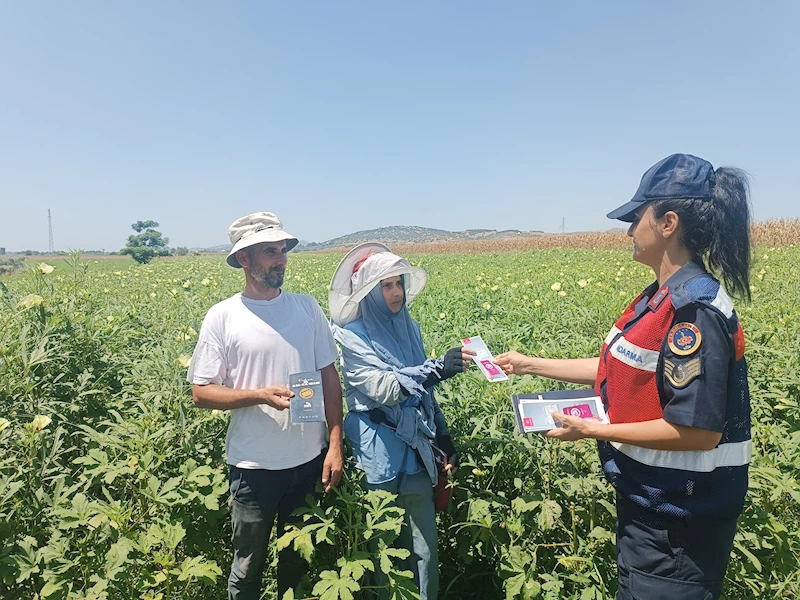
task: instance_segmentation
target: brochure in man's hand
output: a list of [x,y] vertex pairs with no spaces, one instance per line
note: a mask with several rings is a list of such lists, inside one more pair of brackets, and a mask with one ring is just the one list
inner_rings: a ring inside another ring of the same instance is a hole
[[559,412],[563,414],[598,420],[603,423],[609,423],[602,400],[592,388],[583,390],[567,390],[547,392],[540,394],[522,394],[511,397],[519,432],[526,433],[544,432],[561,426],[552,418],[552,412]]
[[323,393],[320,370],[290,375],[290,388],[294,395],[290,401],[291,423],[325,422],[325,417]]

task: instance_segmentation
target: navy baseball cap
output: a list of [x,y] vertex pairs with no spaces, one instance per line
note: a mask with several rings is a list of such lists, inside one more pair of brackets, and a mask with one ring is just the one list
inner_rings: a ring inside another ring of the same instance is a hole
[[667,199],[710,199],[714,180],[714,168],[708,161],[689,154],[673,154],[662,160],[646,171],[634,196],[630,201],[607,214],[608,218],[633,223],[635,210],[652,201]]

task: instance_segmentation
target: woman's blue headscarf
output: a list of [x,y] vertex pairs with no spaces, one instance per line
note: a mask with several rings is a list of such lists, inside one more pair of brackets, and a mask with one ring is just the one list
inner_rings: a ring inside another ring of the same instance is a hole
[[373,347],[383,361],[397,368],[411,367],[423,364],[426,359],[422,338],[417,325],[410,316],[405,300],[400,311],[395,315],[386,303],[381,286],[377,284],[361,302],[361,316]]
[[433,484],[438,483],[438,469],[430,442],[436,435],[434,400],[432,391],[422,386],[427,378],[442,367],[441,360],[426,359],[422,338],[418,326],[410,316],[405,300],[400,311],[394,314],[386,303],[381,287],[378,283],[360,303],[361,317],[372,347],[379,359],[391,367],[408,397],[398,404],[389,406],[378,402],[373,408],[384,411],[394,425],[397,437],[416,450]]

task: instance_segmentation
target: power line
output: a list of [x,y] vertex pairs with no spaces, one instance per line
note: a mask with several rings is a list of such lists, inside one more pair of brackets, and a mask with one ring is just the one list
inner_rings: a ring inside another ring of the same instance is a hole
[[48,225],[49,241],[49,245],[48,250],[50,254],[54,254],[54,242],[53,238],[52,219],[50,209],[48,209]]

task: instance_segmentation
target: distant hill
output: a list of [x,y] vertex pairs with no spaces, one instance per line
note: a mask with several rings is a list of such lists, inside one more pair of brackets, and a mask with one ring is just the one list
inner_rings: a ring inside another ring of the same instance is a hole
[[410,244],[421,243],[503,239],[525,237],[538,237],[545,234],[540,231],[474,229],[458,232],[415,226],[391,226],[352,233],[323,242],[301,244],[297,249],[301,251],[315,251],[342,248],[349,248],[361,243],[371,241],[378,241],[390,246],[400,244]]
[[[317,251],[352,247],[363,242],[378,241],[390,246],[394,245],[439,242],[497,240],[528,237],[539,237],[545,235],[542,231],[502,230],[482,229],[472,229],[458,232],[415,226],[391,226],[357,232],[334,238],[324,242],[308,242],[301,240],[295,251]],[[213,253],[228,253],[231,247],[230,243],[195,250],[202,252]]]

